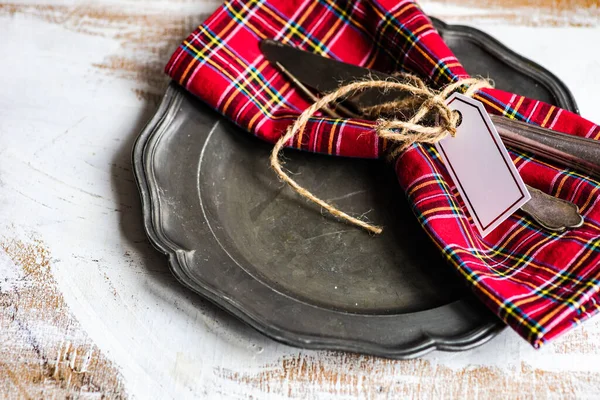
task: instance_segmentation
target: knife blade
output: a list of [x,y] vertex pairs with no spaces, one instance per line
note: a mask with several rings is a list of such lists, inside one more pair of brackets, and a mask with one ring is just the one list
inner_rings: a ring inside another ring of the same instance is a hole
[[[395,79],[392,75],[327,58],[316,54],[301,50],[271,39],[263,39],[258,45],[265,58],[273,64],[280,63],[299,80],[308,86],[320,92],[330,92],[335,90],[345,83],[367,78],[378,80]],[[368,107],[397,99],[401,93],[392,90],[385,93],[377,89],[363,91],[359,96],[352,98],[353,103],[361,107]]]
[[[600,141],[565,134],[545,128],[497,116],[491,116],[492,120],[505,144],[515,149],[529,152],[582,172],[600,181]],[[395,79],[392,75],[331,59],[290,46],[274,40],[265,39],[260,42],[260,49],[267,60],[274,64],[278,63],[304,84],[320,92],[331,92],[345,84],[362,79],[369,78],[382,80]],[[371,89],[351,98],[352,103],[362,107],[372,106],[396,99],[405,94],[393,89],[382,93],[379,89]]]

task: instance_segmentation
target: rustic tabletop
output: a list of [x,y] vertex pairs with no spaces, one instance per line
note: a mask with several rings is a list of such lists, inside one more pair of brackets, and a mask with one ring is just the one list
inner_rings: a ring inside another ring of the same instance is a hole
[[[382,398],[386,397],[467,398],[595,398],[600,387],[600,318],[591,321],[538,352],[508,329],[483,347],[463,353],[432,353],[419,360],[394,361],[340,352],[305,351],[280,344],[264,337],[180,286],[169,272],[166,260],[149,245],[142,228],[138,194],[131,169],[131,149],[136,136],[155,110],[168,81],[161,69],[179,42],[221,2],[203,0],[46,0],[41,4],[26,0],[10,4],[0,0],[0,88],[0,380],[0,395],[12,398],[71,397],[202,398]],[[600,61],[600,11],[598,0],[443,0],[422,2],[424,10],[448,22],[474,25],[554,72],[571,88],[585,117],[600,122],[598,102]]]

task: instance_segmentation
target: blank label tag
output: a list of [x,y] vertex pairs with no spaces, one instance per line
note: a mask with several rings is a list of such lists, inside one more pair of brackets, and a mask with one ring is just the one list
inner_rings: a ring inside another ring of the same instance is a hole
[[449,108],[460,112],[462,119],[455,137],[448,136],[437,143],[436,147],[442,158],[475,224],[482,236],[486,236],[490,232],[528,201],[531,197],[524,183],[481,102],[455,92],[446,102]]

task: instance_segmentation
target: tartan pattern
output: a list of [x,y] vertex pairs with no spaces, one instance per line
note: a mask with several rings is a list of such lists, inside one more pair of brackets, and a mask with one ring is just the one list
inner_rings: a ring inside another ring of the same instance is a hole
[[[388,72],[400,70],[415,73],[436,87],[469,76],[416,3],[410,0],[229,0],[189,36],[174,53],[165,70],[175,80],[240,126],[267,141],[274,142],[309,104],[261,54],[257,44],[264,38],[271,38],[332,58]],[[465,212],[464,205],[433,146],[415,145],[396,160],[395,166],[399,182],[409,198],[415,214],[427,233],[490,309],[534,346],[538,347],[598,312],[600,280],[600,224],[599,183],[574,171],[561,168],[525,153],[511,152],[511,157],[525,181],[532,186],[578,205],[585,219],[583,227],[562,233],[546,232],[519,211],[484,238],[480,237]],[[309,151],[345,156],[377,158],[385,151],[386,143],[375,135],[373,122],[353,119],[335,119],[317,115],[311,119],[302,135],[291,140],[288,146]],[[600,127],[568,111],[531,99],[494,89],[486,89],[475,95],[489,111],[570,134],[599,139]]]

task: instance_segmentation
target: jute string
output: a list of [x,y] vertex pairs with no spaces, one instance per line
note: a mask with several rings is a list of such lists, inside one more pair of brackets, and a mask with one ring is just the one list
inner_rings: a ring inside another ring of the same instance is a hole
[[[382,233],[382,228],[350,215],[316,196],[300,185],[283,170],[280,155],[286,143],[298,134],[302,134],[309,119],[319,110],[341,99],[350,97],[365,90],[376,88],[386,91],[397,90],[407,94],[407,96],[395,101],[360,110],[363,117],[377,121],[375,129],[378,136],[396,144],[389,156],[393,159],[415,143],[436,143],[448,134],[455,136],[460,116],[445,105],[445,100],[456,90],[466,87],[465,96],[472,97],[479,89],[492,87],[486,79],[473,78],[463,79],[449,85],[438,91],[429,87],[418,77],[406,74],[401,74],[402,81],[384,80],[368,80],[354,82],[343,86],[335,91],[324,96],[302,112],[296,121],[276,143],[271,153],[270,162],[277,175],[301,196],[317,204],[334,216],[375,234]],[[433,114],[435,118],[435,124],[424,124],[424,119]],[[399,118],[410,114],[410,118]]]

